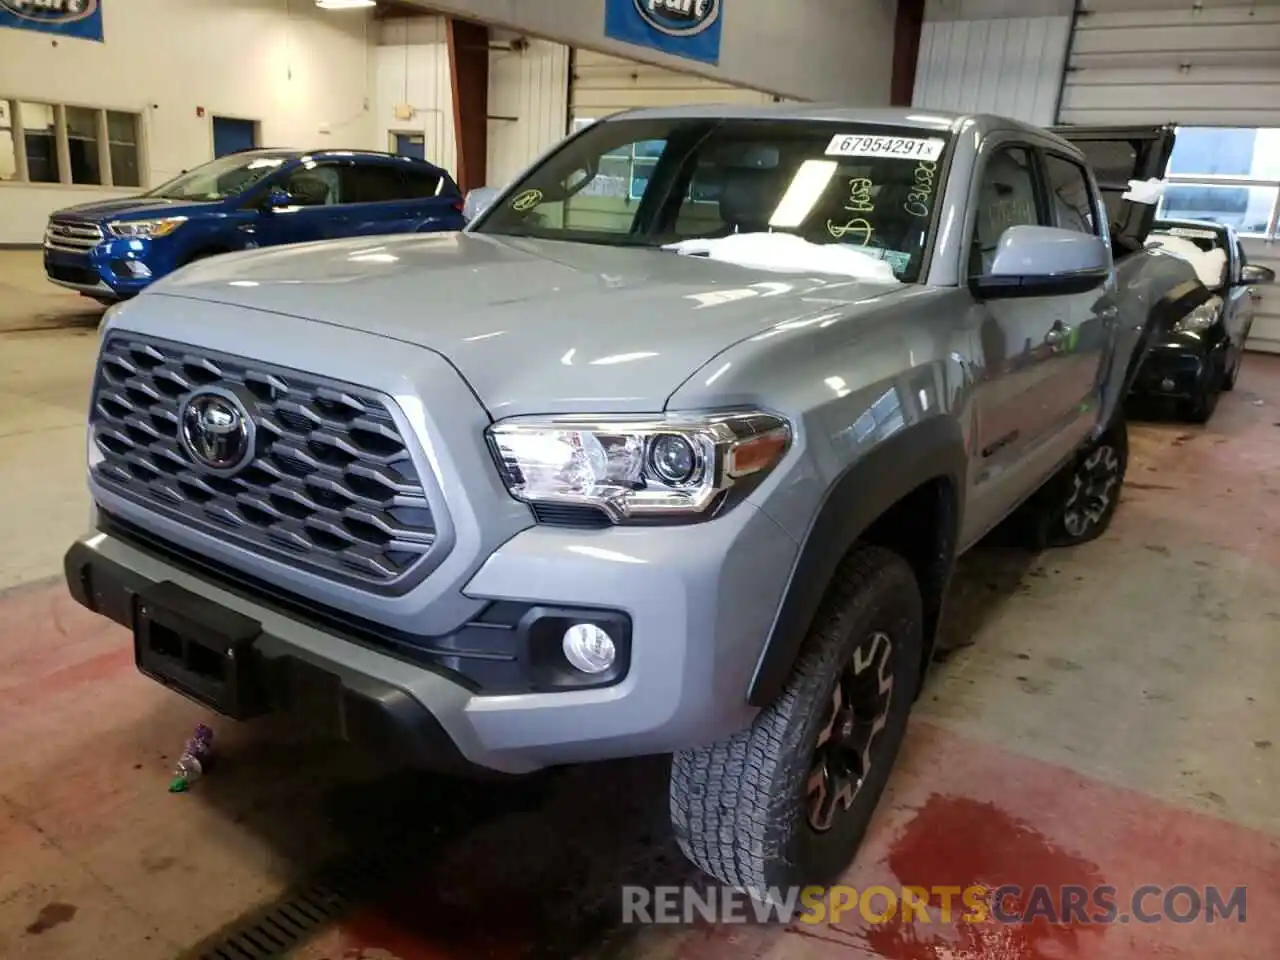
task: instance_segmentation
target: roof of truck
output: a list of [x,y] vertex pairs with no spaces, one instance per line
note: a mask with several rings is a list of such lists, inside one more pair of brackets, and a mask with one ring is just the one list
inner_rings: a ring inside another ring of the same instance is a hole
[[675,106],[651,106],[608,116],[611,120],[625,118],[629,120],[686,118],[693,119],[766,120],[832,120],[836,122],[878,124],[887,127],[906,127],[940,132],[953,131],[965,123],[974,123],[983,128],[1016,129],[1044,134],[1047,129],[1002,116],[958,113],[948,110],[928,110],[906,106],[850,106],[838,104],[683,104]]

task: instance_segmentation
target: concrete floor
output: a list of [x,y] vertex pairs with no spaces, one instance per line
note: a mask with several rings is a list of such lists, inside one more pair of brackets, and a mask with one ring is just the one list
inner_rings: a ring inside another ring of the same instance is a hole
[[[898,960],[1153,957],[1204,960],[1273,956],[1280,941],[1280,706],[1280,357],[1249,356],[1240,382],[1206,429],[1150,422],[1133,428],[1130,483],[1110,534],[1085,548],[1033,557],[983,548],[962,562],[945,650],[916,711],[899,769],[848,881],[854,885],[1111,884],[1124,894],[1142,884],[1248,887],[1247,922],[1135,925],[866,924],[855,912],[829,925],[617,928],[618,884],[681,883],[691,875],[665,835],[665,764],[655,760],[568,771],[512,787],[479,786],[394,773],[275,725],[243,729],[214,719],[220,763],[189,795],[167,794],[168,766],[204,712],[135,675],[126,634],[74,606],[57,577],[62,551],[85,523],[82,422],[100,311],[43,283],[35,254],[0,254],[0,535],[9,548],[0,555],[0,957],[57,960],[192,957],[264,910],[298,918],[299,907],[318,916],[311,938],[291,955],[316,960],[555,957],[733,958],[886,957]],[[397,877],[400,896],[378,895],[376,880]]]

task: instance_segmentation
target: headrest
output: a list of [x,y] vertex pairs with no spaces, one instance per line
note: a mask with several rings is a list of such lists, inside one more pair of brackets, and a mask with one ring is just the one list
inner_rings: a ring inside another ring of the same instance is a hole
[[766,170],[743,167],[732,167],[724,171],[719,200],[719,213],[724,222],[735,227],[741,232],[765,230],[781,198],[780,182],[776,170]]

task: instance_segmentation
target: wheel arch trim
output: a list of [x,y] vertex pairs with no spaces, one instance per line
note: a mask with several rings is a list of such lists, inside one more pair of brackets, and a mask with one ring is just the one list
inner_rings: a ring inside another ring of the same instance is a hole
[[[780,695],[841,559],[874,522],[902,499],[925,484],[942,479],[951,483],[954,497],[952,508],[943,516],[944,528],[939,531],[938,543],[943,563],[941,590],[945,592],[963,519],[964,489],[968,458],[960,421],[939,415],[903,430],[848,466],[826,493],[805,534],[767,638],[758,659],[747,692],[749,704],[764,708]],[[932,639],[926,636],[925,650],[932,647]]]

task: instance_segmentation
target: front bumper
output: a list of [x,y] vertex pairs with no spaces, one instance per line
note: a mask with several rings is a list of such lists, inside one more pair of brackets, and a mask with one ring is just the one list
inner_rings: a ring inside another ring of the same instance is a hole
[[1178,336],[1170,338],[1153,345],[1145,358],[1133,385],[1132,392],[1141,396],[1179,398],[1191,398],[1200,392],[1206,373],[1221,359],[1218,355],[1221,346]]
[[[332,735],[401,762],[430,764],[434,768],[465,773],[472,769],[431,713],[405,689],[363,673],[333,659],[306,653],[265,631],[254,638],[252,654],[252,695],[242,688],[236,692],[237,710],[245,717],[271,709],[288,711],[318,734]],[[64,565],[68,586],[74,599],[91,610],[133,630],[142,598],[154,594],[161,583],[173,586],[173,580],[161,581],[124,561],[128,553],[102,547],[102,537],[76,542],[66,554]],[[194,599],[186,612],[194,616],[201,599],[198,594],[187,595]],[[222,693],[210,682],[202,691],[215,697]],[[161,682],[166,681],[144,667],[136,646],[139,667]],[[192,697],[210,706],[210,695]]]
[[[475,620],[432,645],[446,652],[430,662],[376,636],[351,631],[208,569],[167,554],[103,522],[105,530],[76,542],[66,554],[66,579],[77,602],[135,631],[137,665],[146,675],[220,712],[244,720],[269,711],[290,714],[321,735],[333,736],[398,761],[449,772],[488,771],[517,775],[553,765],[666,752],[727,736],[752,720],[745,690],[795,555],[795,543],[770,519],[745,503],[708,526],[720,525],[718,535],[686,529],[583,531],[531,528],[502,546],[475,575],[466,593],[523,608],[529,641],[520,646],[508,669],[527,678],[522,690],[496,685],[466,669],[467,630],[484,630]],[[155,601],[197,625],[230,621],[251,626],[223,666],[193,679],[185,652],[167,667],[156,668],[146,649],[146,605]],[[595,685],[564,683],[563,664],[551,666],[565,622],[603,621],[620,641],[619,670]],[[535,636],[538,620],[560,626]],[[586,541],[611,542],[616,549],[593,547]]]
[[139,293],[168,270],[157,268],[157,257],[153,254],[151,241],[143,238],[108,238],[89,250],[75,251],[46,244],[43,248],[43,263],[47,278],[53,283],[100,299],[123,299]]

